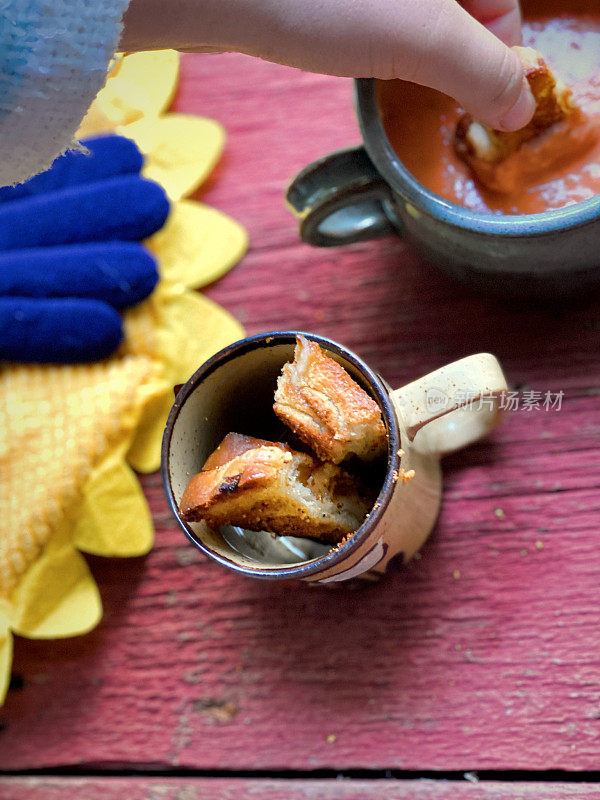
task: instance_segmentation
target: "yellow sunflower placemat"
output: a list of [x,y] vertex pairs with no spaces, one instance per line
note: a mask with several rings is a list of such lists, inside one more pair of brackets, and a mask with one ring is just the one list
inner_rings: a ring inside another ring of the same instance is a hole
[[216,121],[188,115],[163,113],[176,93],[180,57],[173,50],[118,57],[106,83],[82,124],[79,137],[113,130],[134,140],[146,158],[142,173],[163,185],[173,205],[165,226],[145,242],[157,258],[160,280],[152,296],[124,314],[124,342],[115,356],[91,365],[0,365],[0,704],[4,698],[10,675],[13,633],[30,638],[66,637],[90,631],[101,619],[102,609],[98,588],[80,551],[107,556],[144,555],[152,545],[154,532],[150,513],[134,471],[149,472],[159,468],[162,432],[173,398],[173,385],[183,382],[208,356],[245,334],[240,324],[220,306],[195,291],[220,277],[240,259],[248,245],[245,230],[221,212],[187,198],[212,171],[224,147],[224,131]]

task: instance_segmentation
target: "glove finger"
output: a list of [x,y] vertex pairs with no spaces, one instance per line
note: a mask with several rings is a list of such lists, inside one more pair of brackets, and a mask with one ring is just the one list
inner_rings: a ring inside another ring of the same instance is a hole
[[87,139],[83,143],[89,153],[71,150],[56,159],[51,168],[21,184],[0,188],[0,202],[9,201],[33,195],[52,191],[66,187],[97,181],[122,174],[139,173],[143,165],[143,158],[136,144],[128,138],[115,135],[105,135]]
[[121,320],[117,312],[110,306],[100,301],[84,299],[38,299],[1,297],[0,302],[0,359],[12,361],[44,363],[58,363],[89,362],[107,357],[117,348],[122,338]]
[[15,202],[0,204],[0,250],[7,250],[91,241],[124,240],[142,240],[163,226],[169,211],[169,203],[162,186],[136,175],[126,175],[20,199]]
[[159,279],[155,258],[138,242],[106,242],[8,251],[0,254],[0,296],[50,298],[67,297],[90,298],[104,301],[117,309],[139,302],[151,293]]

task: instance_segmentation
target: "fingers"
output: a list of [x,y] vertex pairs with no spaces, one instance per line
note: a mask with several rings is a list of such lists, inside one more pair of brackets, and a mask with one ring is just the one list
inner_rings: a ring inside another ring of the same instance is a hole
[[[524,76],[522,65],[517,55],[489,30],[453,0],[442,0],[436,4],[439,18],[425,33],[422,28],[415,31],[413,42],[416,50],[428,49],[429,58],[421,58],[411,80],[431,86],[452,96],[477,119],[495,128],[503,130],[516,130],[529,122],[535,110],[535,102]],[[479,14],[493,13],[509,5],[509,0],[472,0],[472,5],[476,6]],[[509,14],[520,13],[512,4]]]
[[522,18],[519,0],[461,0],[461,4],[467,12],[480,22],[509,46],[520,45],[522,41]]
[[71,186],[0,204],[0,250],[8,250],[97,241],[144,239],[162,227],[169,213],[170,205],[163,188],[154,182],[133,173]]
[[[236,48],[234,44],[247,21],[246,11],[243,5],[247,0],[229,0],[225,3],[220,0],[130,0],[124,15],[119,49],[126,51],[137,51],[151,49],[174,48],[182,51],[211,52]],[[263,0],[249,0],[248,5],[260,9]]]
[[[245,52],[312,71],[354,77],[401,78],[432,87],[452,96],[468,111],[484,123],[505,130],[517,129],[528,123],[534,113],[534,100],[525,81],[520,60],[505,44],[454,0],[342,0],[287,0],[261,0],[260,9],[268,12],[258,27],[253,25],[245,29],[253,32],[253,38],[247,39],[241,48]],[[518,10],[512,0],[470,0],[483,16],[508,8],[508,16]]]
[[174,7],[165,13],[165,0],[131,0],[125,23],[124,39],[149,40],[153,46],[170,46],[182,49],[201,49],[208,45],[216,49],[235,50],[310,71],[349,77],[403,78],[435,88],[452,96],[479,120],[496,128],[514,130],[528,123],[534,113],[534,100],[524,79],[520,61],[504,42],[519,41],[520,15],[518,0],[464,0],[462,5],[454,0],[284,0],[230,0],[224,5],[222,0],[171,0]]
[[123,334],[121,319],[118,313],[106,303],[93,299],[69,298],[35,299],[23,297],[0,297],[0,359],[10,361],[44,363],[59,363],[88,362],[103,359],[112,354],[122,340]]

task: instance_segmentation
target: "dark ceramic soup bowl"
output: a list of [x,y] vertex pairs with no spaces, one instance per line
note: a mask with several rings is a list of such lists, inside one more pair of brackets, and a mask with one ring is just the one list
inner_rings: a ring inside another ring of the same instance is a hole
[[410,173],[396,153],[387,135],[378,103],[377,80],[361,79],[355,82],[356,109],[364,145],[334,153],[308,166],[294,179],[287,192],[287,203],[300,220],[300,233],[303,240],[315,246],[336,246],[396,234],[408,239],[427,260],[451,275],[478,287],[511,296],[551,298],[572,296],[600,287],[600,194],[580,203],[538,214],[504,215],[472,211],[449,201],[429,190]]

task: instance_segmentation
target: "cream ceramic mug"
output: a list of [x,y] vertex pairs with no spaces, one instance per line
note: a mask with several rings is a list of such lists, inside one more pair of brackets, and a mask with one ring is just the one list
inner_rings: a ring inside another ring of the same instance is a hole
[[384,572],[391,558],[401,554],[406,561],[418,550],[434,526],[441,500],[441,457],[474,442],[492,430],[501,418],[500,398],[508,389],[499,362],[490,354],[475,354],[443,367],[395,391],[352,351],[328,339],[305,332],[304,337],[317,341],[327,354],[341,364],[380,406],[388,438],[387,462],[381,468],[381,487],[373,508],[362,525],[346,542],[335,547],[304,539],[243,530],[232,525],[213,530],[203,522],[185,523],[179,515],[179,503],[190,476],[196,474],[225,435],[230,431],[280,441],[285,432],[272,410],[274,390],[283,364],[292,360],[297,331],[260,334],[232,344],[213,356],[179,389],[165,428],[162,449],[162,475],[169,503],[186,536],[201,551],[224,566],[247,576],[274,580],[291,579],[326,584],[362,577],[376,577]]

